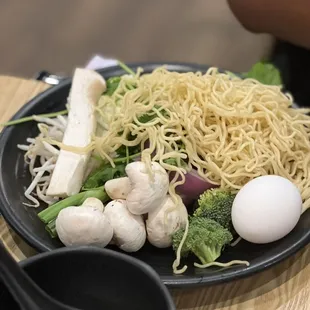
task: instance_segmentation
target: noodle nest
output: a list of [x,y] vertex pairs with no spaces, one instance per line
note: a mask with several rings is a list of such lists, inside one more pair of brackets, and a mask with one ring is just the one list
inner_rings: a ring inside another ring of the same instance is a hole
[[[106,128],[100,136],[94,137],[93,142],[88,148],[93,150],[113,164],[112,154],[122,145],[129,146],[142,145],[142,160],[150,167],[151,161],[157,161],[169,172],[175,171],[180,178],[175,177],[170,189],[172,195],[177,185],[184,182],[184,174],[193,168],[197,170],[200,176],[224,189],[238,190],[245,184],[256,177],[273,174],[282,176],[292,181],[300,189],[304,204],[304,210],[310,206],[310,146],[309,142],[310,132],[310,118],[307,114],[309,109],[292,109],[293,100],[291,96],[282,92],[281,87],[264,85],[252,79],[242,79],[218,72],[217,68],[211,68],[205,73],[184,73],[170,72],[162,67],[142,76],[140,71],[134,76],[124,77],[115,93],[110,97],[103,95],[96,108],[99,118],[104,119]],[[166,160],[170,158],[176,159],[177,165],[170,165]],[[109,118],[105,117],[109,109]],[[132,138],[128,139],[129,133]]]

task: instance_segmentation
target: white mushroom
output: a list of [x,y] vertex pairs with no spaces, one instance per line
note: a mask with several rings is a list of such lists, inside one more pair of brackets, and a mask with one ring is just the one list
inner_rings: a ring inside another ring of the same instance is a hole
[[65,246],[71,246],[92,245],[101,247],[105,247],[111,241],[113,234],[113,229],[107,216],[106,216],[99,210],[95,207],[89,206],[83,206],[77,207],[71,206],[73,207],[68,207],[60,211],[56,220],[56,230],[59,238]]
[[90,206],[97,209],[102,212],[104,211],[104,206],[102,202],[98,198],[92,197],[87,198],[83,203],[82,206]]
[[106,205],[105,210],[105,215],[109,218],[113,228],[114,232],[113,238],[113,242],[122,250],[128,252],[135,252],[139,250],[144,244],[146,239],[146,232],[144,223],[142,217],[138,215],[134,215],[130,213],[126,206],[126,200],[113,200]]
[[134,162],[127,165],[125,170],[127,175],[130,180],[131,186],[131,190],[128,194],[127,199],[127,206],[130,212],[134,214],[144,214],[156,209],[160,205],[161,205],[167,193],[169,186],[169,178],[167,173],[163,167],[157,162],[152,162],[151,165],[153,176],[152,174],[152,178],[147,171],[146,165],[142,162]]
[[180,228],[185,227],[188,215],[187,210],[185,206],[182,202],[178,205],[175,205],[174,201],[172,200],[171,196],[167,195],[163,203],[160,207],[153,211],[148,214],[148,218],[146,222],[147,236],[149,242],[153,245],[159,248],[163,248],[168,247],[172,245],[172,240],[171,236]]
[[130,181],[128,177],[123,177],[121,178],[111,179],[105,183],[105,190],[109,197],[114,200],[117,199],[126,199],[129,192],[130,192],[131,188]]

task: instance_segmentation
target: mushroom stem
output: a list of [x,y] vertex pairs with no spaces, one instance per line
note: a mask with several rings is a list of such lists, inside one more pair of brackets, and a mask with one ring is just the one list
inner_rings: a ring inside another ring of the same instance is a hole
[[186,206],[182,203],[176,206],[170,195],[167,195],[162,205],[160,205],[157,209],[153,211],[148,214],[148,218],[146,222],[147,236],[149,242],[153,245],[159,248],[164,248],[168,247],[172,245],[172,235],[178,230],[185,227],[188,216]]
[[131,214],[127,208],[125,200],[119,200],[114,200],[106,205],[104,214],[109,218],[114,231],[113,240],[118,247],[122,250],[128,252],[135,252],[142,248],[146,240],[146,234],[145,225],[142,216],[138,215]]

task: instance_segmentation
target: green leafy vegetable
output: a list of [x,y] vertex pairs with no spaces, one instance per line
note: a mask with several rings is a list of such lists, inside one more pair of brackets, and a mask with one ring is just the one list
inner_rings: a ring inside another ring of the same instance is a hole
[[113,167],[109,164],[105,164],[100,167],[91,174],[86,181],[83,186],[82,190],[88,190],[96,188],[102,186],[109,180],[122,177],[126,175],[125,170],[126,164],[122,163],[120,163]]
[[[138,118],[139,122],[144,124],[150,122],[159,116],[153,111],[151,111],[144,114],[143,114]],[[155,105],[154,107],[159,113],[165,117],[169,115],[168,114],[167,111],[162,108],[161,106]]]
[[138,117],[138,121],[141,123],[145,124],[155,119],[158,116],[154,113],[155,114],[150,114],[146,113]]
[[[122,158],[122,157],[127,158],[127,157],[129,153],[129,157],[133,156],[133,158],[134,158],[140,155],[141,149],[141,145],[139,144],[135,146],[129,146],[129,147],[124,145],[120,146],[116,151],[117,155]],[[132,141],[136,139],[136,135],[133,135],[129,132],[126,139],[129,141]],[[118,134],[121,136],[123,134],[122,132]],[[119,162],[119,160],[121,159],[117,158],[117,162]]]
[[[125,170],[126,165],[136,158],[141,155],[140,151],[139,153],[129,154],[129,153],[122,157],[114,159],[115,168],[108,163],[104,163],[98,168],[88,177],[83,186],[81,190],[88,190],[96,188],[104,185],[109,180],[122,177],[126,175]],[[123,146],[129,151],[130,148]]]
[[[127,156],[127,154],[131,155],[142,152],[141,151],[141,146],[139,143],[138,145],[130,147],[123,145],[118,148],[116,152],[118,156]],[[144,124],[150,122],[156,118],[158,117],[156,113],[153,112],[155,111],[150,111],[149,113],[145,113],[137,118],[139,122]],[[136,139],[136,135],[131,135],[133,134],[129,133],[126,138],[128,141],[132,141]],[[164,115],[167,113],[162,109],[161,113]],[[119,132],[120,137],[123,133],[124,132]]]
[[[107,87],[106,92],[105,90],[104,95],[111,96],[113,95],[116,90],[119,86],[120,82],[122,78],[121,76],[117,76],[107,79],[106,83]],[[135,75],[135,72],[134,72],[127,66],[123,63],[119,61],[118,63],[119,65],[123,70],[131,75]],[[127,90],[131,90],[135,88],[135,86],[129,83],[125,86],[129,89]]]
[[231,214],[232,205],[236,195],[227,190],[217,189],[211,189],[204,192],[200,197],[198,201],[199,207],[195,210],[193,215],[196,217],[205,217],[213,220],[217,222],[225,228],[233,232]]
[[[119,148],[118,148],[116,152],[119,157],[121,157],[133,159],[141,155],[140,150],[141,152],[141,147],[139,143],[138,145],[130,147],[123,145]],[[131,140],[129,139],[128,139],[129,141]]]
[[[198,257],[202,264],[210,263],[216,260],[220,256],[222,251],[224,247],[232,241],[233,237],[231,233],[226,229],[218,223],[210,219],[198,217],[191,217],[189,223],[188,234],[183,245],[181,252],[181,256],[185,257],[191,253]],[[174,234],[172,238],[173,242],[173,247],[175,251],[177,250],[184,234],[185,229],[180,229]]]
[[185,167],[183,168],[187,167],[187,163],[182,159],[180,159],[180,166],[177,159],[178,158],[167,158],[169,159],[164,159],[163,162],[169,165],[179,167]]
[[121,77],[110,77],[106,82],[107,89],[106,90],[103,95],[112,96],[115,91],[118,87],[121,80]]
[[259,62],[255,64],[254,64],[250,70],[251,71],[242,74],[243,77],[247,78],[251,78],[255,79],[264,84],[269,85],[282,85],[282,80],[280,72],[273,64],[265,62]]
[[242,73],[238,75],[234,73],[229,71],[225,71],[226,74],[232,77],[239,77],[256,79],[258,81],[266,85],[283,85],[280,71],[273,64],[263,61],[262,61],[255,64],[251,67],[250,71]]

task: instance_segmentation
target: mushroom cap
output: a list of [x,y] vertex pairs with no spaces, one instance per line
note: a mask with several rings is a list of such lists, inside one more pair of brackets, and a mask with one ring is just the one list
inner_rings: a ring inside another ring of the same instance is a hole
[[98,198],[92,197],[87,198],[83,203],[82,206],[89,206],[97,209],[102,212],[104,211],[104,206],[102,202]]
[[127,208],[125,200],[116,200],[109,202],[106,206],[104,214],[109,218],[114,231],[113,240],[118,247],[122,250],[128,252],[133,252],[137,251],[142,248],[146,240],[146,233],[144,221],[140,215],[135,215],[129,212]]
[[99,210],[93,207],[87,206],[82,206],[78,207],[69,207],[61,210],[56,220],[56,230],[61,241],[64,245],[69,246],[93,245],[95,246],[104,247],[111,241],[113,234],[113,229],[108,218]]
[[153,179],[149,174],[146,167],[145,163],[141,162],[132,162],[126,166],[126,173],[130,179],[131,187],[131,191],[128,193],[126,201],[127,201],[127,206],[130,212],[134,214],[144,214],[156,209],[157,207],[161,205],[168,191],[169,187],[169,177],[166,171],[160,164],[156,162],[152,162],[151,166],[153,174]]
[[187,210],[184,204],[181,202],[176,206],[174,202],[171,197],[172,196],[167,195],[163,203],[160,207],[153,211],[148,214],[148,218],[146,222],[147,236],[149,242],[153,245],[159,248],[163,248],[168,247],[172,245],[172,236],[175,232],[181,228],[185,227],[188,216]]
[[113,179],[107,181],[105,184],[105,190],[109,197],[114,200],[117,199],[126,199],[128,194],[131,190],[131,185],[130,181],[128,177],[123,177],[119,178]]

